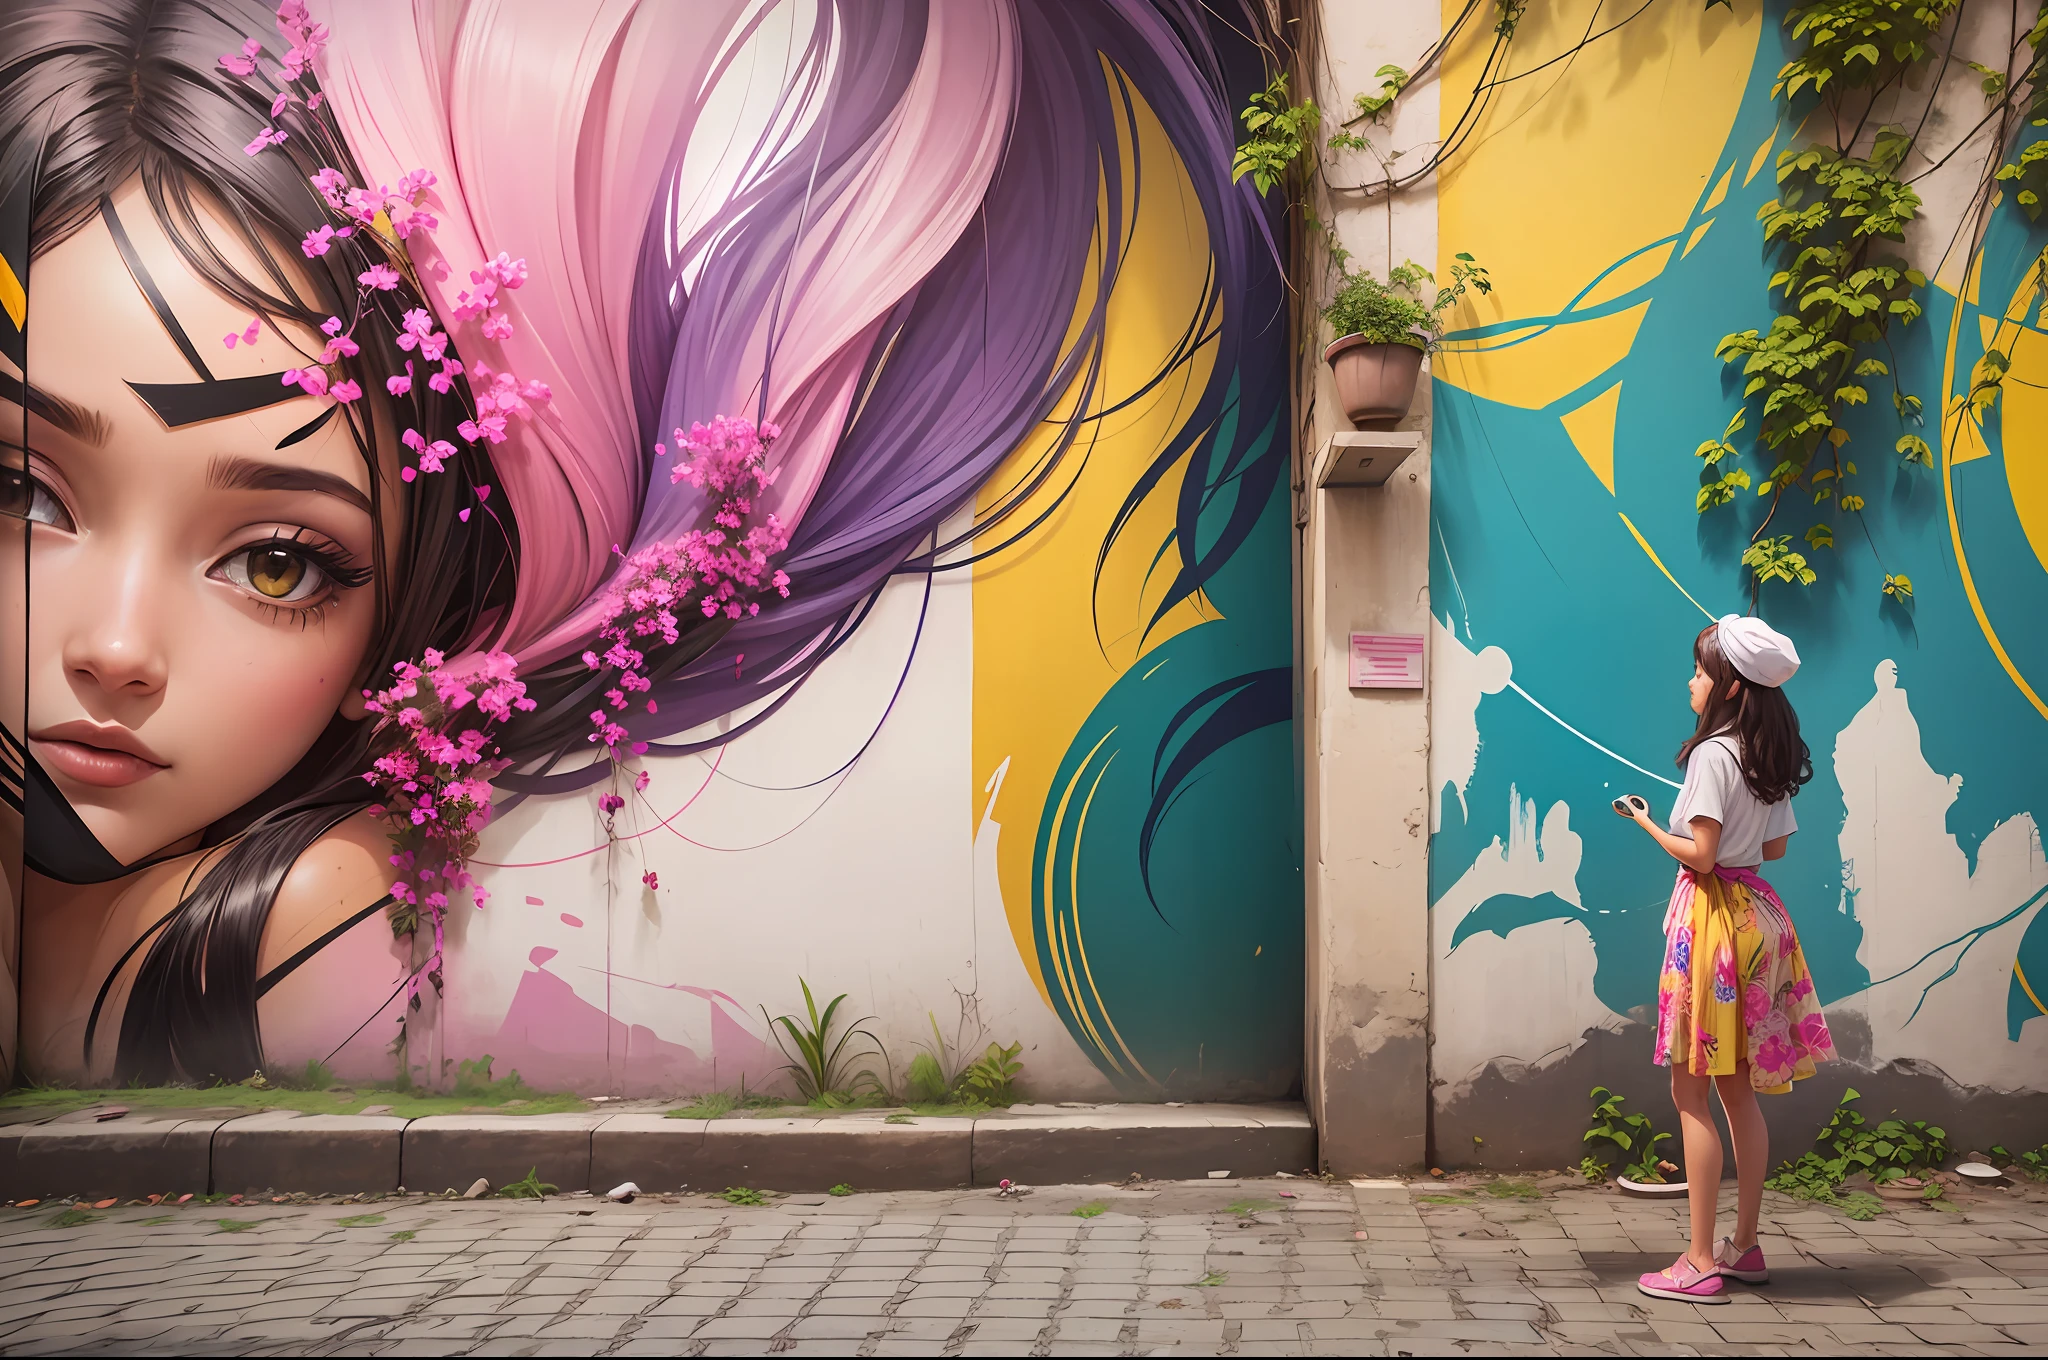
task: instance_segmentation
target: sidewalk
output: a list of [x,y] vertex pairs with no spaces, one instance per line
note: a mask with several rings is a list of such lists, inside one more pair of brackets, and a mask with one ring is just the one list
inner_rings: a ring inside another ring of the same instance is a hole
[[697,1195],[615,1205],[585,1197],[475,1202],[390,1198],[375,1203],[113,1208],[78,1226],[51,1227],[54,1205],[0,1211],[0,1350],[7,1354],[108,1353],[391,1355],[789,1354],[944,1355],[1607,1353],[2040,1354],[2048,1345],[2048,1195],[2038,1188],[1978,1195],[1959,1210],[1898,1207],[1868,1222],[1776,1195],[1767,1197],[1764,1242],[1776,1279],[1715,1308],[1650,1301],[1632,1287],[1637,1272],[1669,1263],[1681,1245],[1682,1209],[1550,1180],[1453,1187],[1281,1179],[1040,1188],[1016,1201],[985,1191],[790,1196],[748,1208]]

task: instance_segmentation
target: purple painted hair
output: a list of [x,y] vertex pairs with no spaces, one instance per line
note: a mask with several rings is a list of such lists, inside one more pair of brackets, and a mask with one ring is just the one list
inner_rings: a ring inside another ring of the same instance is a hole
[[[940,528],[1057,406],[1086,411],[1099,380],[1106,316],[1143,170],[1127,127],[1140,100],[1162,124],[1192,182],[1214,263],[1206,291],[1167,370],[1216,345],[1210,376],[1185,421],[1134,488],[1111,536],[1176,464],[1193,456],[1180,503],[1177,574],[1154,619],[1196,590],[1244,537],[1285,463],[1285,446],[1226,416],[1234,403],[1265,410],[1280,394],[1240,392],[1236,347],[1257,329],[1231,316],[1275,255],[1261,200],[1229,178],[1235,121],[1204,8],[1190,0],[948,0],[948,4],[816,5],[806,31],[779,7],[729,1],[588,8],[525,0],[448,11],[366,0],[335,8],[326,84],[350,148],[374,181],[424,164],[442,173],[445,307],[476,257],[502,249],[529,258],[534,275],[514,299],[515,337],[465,356],[550,382],[557,399],[496,458],[523,539],[515,605],[502,628],[542,706],[507,742],[526,767],[499,782],[520,793],[565,791],[602,778],[602,765],[554,771],[587,747],[587,713],[605,683],[579,662],[615,552],[673,537],[702,519],[703,493],[653,476],[655,440],[714,414],[755,415],[784,427],[769,505],[795,526],[784,566],[796,594],[736,623],[707,622],[655,666],[657,714],[636,713],[629,726],[660,753],[725,741],[770,716],[846,637],[893,574],[941,569]],[[978,518],[980,541],[1025,531],[1016,513],[1087,433],[1082,419],[1066,422],[1051,456]],[[739,106],[720,92],[749,83],[739,64],[782,42],[788,53],[776,98]],[[1239,482],[1222,532],[1192,530],[1217,484]],[[711,720],[766,699],[749,721],[703,742],[674,739]],[[512,77],[545,78],[559,99],[505,99]],[[715,136],[721,154],[707,167],[700,145]]]

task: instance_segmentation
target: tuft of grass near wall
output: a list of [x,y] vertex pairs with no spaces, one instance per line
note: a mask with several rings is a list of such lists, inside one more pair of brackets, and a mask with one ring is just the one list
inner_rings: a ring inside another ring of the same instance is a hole
[[123,1105],[136,1112],[176,1109],[229,1108],[249,1110],[292,1110],[308,1114],[358,1114],[370,1106],[386,1106],[395,1117],[410,1118],[481,1111],[514,1115],[582,1112],[592,1108],[589,1102],[571,1094],[538,1092],[524,1084],[515,1073],[490,1080],[487,1063],[478,1071],[466,1071],[452,1094],[440,1094],[392,1085],[337,1084],[322,1064],[315,1063],[278,1079],[206,1086],[116,1087],[98,1088],[32,1085],[0,1093],[0,1111],[19,1110],[54,1116],[98,1106]]

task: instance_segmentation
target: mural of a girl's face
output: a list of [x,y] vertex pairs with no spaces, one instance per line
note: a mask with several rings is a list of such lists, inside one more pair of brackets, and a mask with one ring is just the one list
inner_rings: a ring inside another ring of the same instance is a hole
[[[258,411],[170,430],[125,384],[193,382],[194,373],[137,288],[106,225],[99,219],[35,260],[28,335],[29,380],[58,416],[31,416],[0,401],[7,508],[28,520],[29,603],[26,726],[30,750],[108,852],[126,864],[185,841],[289,772],[344,704],[356,704],[375,615],[368,469],[341,419],[283,451],[277,442],[319,414],[328,399],[304,396]],[[268,324],[254,344],[227,350],[222,337],[245,329],[252,316],[188,269],[155,220],[138,182],[112,196],[135,250],[216,378],[276,373],[307,361]],[[230,230],[208,233],[245,277],[264,277],[256,261],[241,256]],[[309,332],[294,337],[302,350],[315,353],[324,338]],[[24,532],[23,518],[6,518],[8,537]],[[0,701],[19,711],[20,695],[0,693]],[[19,539],[0,550],[19,562]],[[22,683],[10,667],[0,690]]]

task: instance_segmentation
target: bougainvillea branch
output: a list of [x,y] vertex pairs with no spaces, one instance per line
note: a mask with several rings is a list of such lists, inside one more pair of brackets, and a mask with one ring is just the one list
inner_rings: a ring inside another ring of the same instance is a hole
[[450,671],[442,653],[429,649],[420,665],[398,662],[390,688],[364,694],[368,711],[377,717],[372,746],[383,751],[362,778],[376,789],[381,803],[371,809],[391,823],[393,879],[391,918],[395,935],[416,935],[425,919],[433,942],[427,961],[412,974],[410,1004],[417,1009],[422,975],[440,991],[446,908],[465,890],[479,910],[489,895],[465,868],[492,813],[490,779],[502,766],[493,737],[496,726],[537,705],[526,694],[511,657],[497,650],[476,658],[473,670]]
[[[715,503],[706,525],[627,555],[601,603],[599,637],[608,644],[604,651],[585,651],[582,661],[593,670],[612,672],[614,683],[604,695],[606,706],[592,711],[590,741],[600,744],[613,762],[645,751],[645,743],[633,743],[620,718],[635,696],[651,689],[647,653],[655,646],[676,647],[692,620],[735,619],[756,615],[768,595],[790,596],[790,580],[772,561],[788,545],[788,530],[774,513],[759,514],[758,494],[773,484],[776,474],[766,466],[767,452],[781,431],[774,425],[721,416],[674,433],[677,460],[671,469],[671,483],[687,483],[710,494]],[[669,455],[667,444],[657,444],[656,456]],[[644,701],[647,712],[657,711],[652,698]]]

